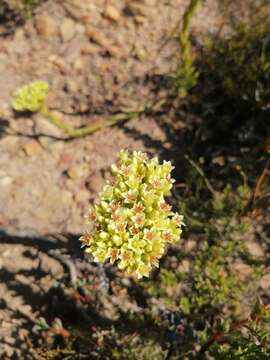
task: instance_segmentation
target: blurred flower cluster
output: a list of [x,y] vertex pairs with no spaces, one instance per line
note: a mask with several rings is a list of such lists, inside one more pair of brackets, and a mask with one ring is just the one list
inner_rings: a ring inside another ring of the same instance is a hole
[[171,176],[172,166],[170,162],[159,163],[156,157],[150,160],[143,152],[133,152],[131,155],[128,151],[122,150],[119,155],[119,163],[111,166],[113,178],[105,186],[101,195],[101,202],[90,210],[86,220],[93,223],[93,231],[80,238],[86,248],[86,252],[92,254],[96,262],[103,262],[108,259],[112,263],[116,263],[120,269],[130,274],[134,274],[139,278],[144,276],[148,277],[152,267],[157,266],[160,258],[164,253],[167,244],[176,242],[181,234],[181,227],[183,223],[183,217],[177,213],[171,212],[171,206],[165,202],[164,196],[168,195],[173,183]]
[[43,81],[34,81],[22,87],[15,93],[12,103],[13,110],[20,111],[26,111],[35,112],[39,111],[44,103],[49,91],[49,86],[47,82]]

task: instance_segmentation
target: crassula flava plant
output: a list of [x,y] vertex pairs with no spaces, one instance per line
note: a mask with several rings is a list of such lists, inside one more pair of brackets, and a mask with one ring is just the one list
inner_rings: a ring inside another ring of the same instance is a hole
[[49,91],[49,85],[46,81],[37,80],[23,86],[15,92],[14,98],[12,102],[12,106],[14,110],[19,111],[25,111],[36,112],[40,111],[45,102],[47,96]]
[[122,150],[119,155],[119,163],[111,167],[113,178],[105,186],[101,195],[100,203],[91,208],[87,217],[87,221],[92,222],[93,227],[92,231],[81,237],[86,252],[92,254],[96,262],[103,262],[107,260],[118,265],[120,269],[139,278],[144,276],[148,277],[152,266],[158,266],[159,260],[164,253],[167,244],[174,243],[180,238],[183,221],[183,217],[177,213],[171,212],[171,206],[165,202],[164,196],[168,195],[174,181],[171,177],[172,166],[170,162],[159,163],[157,158],[148,159],[147,154],[140,152],[129,153],[128,151]]
[[105,121],[95,124],[96,123],[85,126],[75,127],[70,123],[62,119],[63,118],[49,109],[46,103],[49,90],[49,85],[46,81],[38,80],[37,81],[33,81],[28,84],[23,86],[16,91],[11,102],[11,107],[17,112],[29,111],[33,113],[38,112],[52,124],[63,131],[70,138],[75,138],[87,136],[92,134],[100,129],[114,125],[118,122],[125,121],[137,117],[146,112],[149,106],[147,104],[141,108],[136,110],[132,110],[124,112],[116,113],[107,117]]

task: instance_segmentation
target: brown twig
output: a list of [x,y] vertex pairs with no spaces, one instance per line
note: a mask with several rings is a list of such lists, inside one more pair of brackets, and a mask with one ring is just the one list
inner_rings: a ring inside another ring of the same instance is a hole
[[259,195],[261,186],[267,174],[270,163],[270,159],[269,157],[266,161],[264,168],[256,183],[256,185],[252,196],[251,201],[250,207],[253,208],[254,205],[256,200]]
[[[205,353],[215,342],[221,342],[225,334],[225,332],[220,331],[222,332],[218,332],[211,337],[201,348],[199,352],[199,357]],[[231,325],[231,326],[228,332],[226,333],[228,334],[233,331],[242,327],[247,324],[251,320],[249,319],[245,319],[241,321]]]
[[[255,314],[250,317],[240,321],[232,324],[227,332],[221,331],[214,334],[201,348],[199,352],[198,357],[200,359],[202,355],[206,353],[209,349],[215,342],[222,343],[226,343],[224,336],[225,334],[229,334],[235,330],[240,329],[246,325],[247,325],[252,322],[257,322],[257,323],[264,319],[264,316]],[[264,306],[265,311],[269,314],[269,304]]]

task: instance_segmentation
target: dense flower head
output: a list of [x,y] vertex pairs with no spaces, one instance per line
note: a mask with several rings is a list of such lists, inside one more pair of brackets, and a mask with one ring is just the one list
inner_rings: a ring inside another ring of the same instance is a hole
[[177,213],[171,212],[171,206],[165,202],[164,197],[169,194],[174,180],[171,177],[172,166],[170,162],[159,163],[157,158],[148,159],[146,153],[138,152],[129,153],[128,151],[122,150],[119,155],[119,163],[111,167],[113,178],[105,186],[101,195],[100,203],[91,208],[86,219],[93,224],[93,231],[80,238],[86,248],[86,252],[91,253],[97,262],[103,262],[108,259],[112,263],[116,263],[120,269],[131,274],[135,274],[139,279],[143,276],[148,276],[152,267],[157,266],[160,258],[164,253],[167,244],[174,243],[180,238],[183,221],[183,217]]
[[43,81],[35,81],[23,86],[15,92],[14,98],[12,102],[12,106],[14,110],[19,111],[26,111],[35,112],[39,111],[45,100],[48,94],[49,86],[47,82]]

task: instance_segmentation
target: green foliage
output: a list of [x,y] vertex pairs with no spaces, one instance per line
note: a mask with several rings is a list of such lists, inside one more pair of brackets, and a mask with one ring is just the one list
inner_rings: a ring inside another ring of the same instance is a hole
[[191,310],[191,306],[189,298],[185,296],[182,296],[180,300],[179,306],[181,310],[182,310],[185,315],[189,315]]
[[222,326],[227,330],[223,332],[209,349],[209,354],[213,359],[220,360],[231,360],[235,359],[244,360],[266,360],[270,358],[270,336],[269,331],[270,319],[269,312],[261,305],[260,315],[253,314],[253,316],[245,321],[231,325],[227,322]]
[[112,350],[111,359],[116,360],[125,360],[123,359],[132,360],[138,359],[143,360],[163,360],[166,354],[159,345],[154,342],[150,340],[142,341],[138,341],[139,339],[135,337],[129,342],[123,342],[120,349],[118,345]]
[[251,103],[261,108],[268,107],[270,100],[270,29],[269,22],[264,18],[256,18],[255,22],[243,23],[239,23],[228,38],[214,40],[209,52],[205,55],[208,59],[213,73],[217,75],[227,94],[235,98],[240,98]]
[[182,59],[176,70],[175,74],[172,77],[172,85],[176,94],[179,98],[183,98],[187,96],[189,91],[190,90],[195,86],[196,86],[198,81],[199,73],[196,69],[193,64],[193,58],[191,54],[189,48],[191,47],[186,45],[185,48],[189,50],[189,55],[184,59]]
[[44,81],[34,81],[22,87],[15,93],[14,98],[12,102],[12,106],[14,110],[19,111],[25,111],[36,112],[40,111],[45,102],[47,96],[49,91],[49,84]]
[[171,78],[172,82],[172,86],[176,94],[179,98],[183,98],[187,96],[189,90],[193,88],[197,83],[199,73],[194,65],[194,61],[191,47],[191,43],[189,37],[189,33],[191,20],[195,13],[200,2],[200,0],[190,0],[190,3],[184,15],[182,28],[179,35],[179,42],[181,54],[181,59],[175,73]]
[[[186,181],[190,190],[185,196],[180,198],[180,210],[185,216],[187,227],[185,234],[187,245],[183,244],[174,250],[174,256],[168,255],[167,260],[160,272],[157,280],[155,289],[153,282],[144,285],[152,295],[159,297],[166,305],[178,307],[188,320],[194,330],[197,337],[197,344],[193,337],[185,342],[185,346],[177,350],[183,358],[188,353],[197,353],[196,347],[199,343],[203,344],[209,337],[220,318],[231,319],[239,318],[243,309],[240,305],[247,295],[249,290],[255,283],[261,275],[260,267],[253,263],[245,245],[245,239],[252,235],[252,227],[246,215],[245,210],[251,196],[251,192],[246,180],[245,174],[239,169],[240,176],[234,185],[228,184],[218,190],[213,187],[199,164],[188,158],[190,166]],[[244,269],[242,272],[237,265],[240,258]],[[192,236],[192,241],[188,239]]]
[[90,210],[89,220],[94,222],[94,231],[90,234],[85,235],[81,239],[86,247],[86,251],[94,255],[95,261],[102,262],[109,258],[112,263],[116,263],[119,268],[129,273],[133,273],[140,278],[148,275],[153,266],[158,266],[158,261],[163,254],[167,244],[176,242],[181,235],[182,216],[171,211],[171,206],[165,202],[164,196],[169,194],[173,181],[170,174],[173,167],[169,161],[159,165],[158,158],[148,159],[146,154],[137,151],[131,154],[123,150],[119,153],[119,165],[112,165],[113,180],[104,187],[100,203]]
[[113,327],[107,330],[97,329],[93,332],[91,339],[88,334],[84,334],[86,339],[80,339],[81,345],[84,343],[79,356],[76,343],[72,340],[68,341],[66,345],[42,352],[46,359],[55,360],[72,360],[84,358],[88,359],[105,360],[154,360],[163,360],[166,356],[166,352],[162,349],[160,345],[150,340],[141,338],[135,334],[131,336],[121,335]]
[[227,261],[226,260],[226,248],[225,250],[217,246],[208,247],[201,257],[195,260],[193,279],[193,292],[191,301],[194,308],[200,308],[211,305],[217,306],[224,305],[229,297],[235,296],[241,288],[237,286],[237,278],[229,274],[226,270]]
[[[192,256],[193,259],[191,267],[193,271],[186,273],[186,280],[190,285],[189,291],[186,291],[184,303],[181,299],[180,306],[185,313],[188,307],[191,313],[213,312],[225,306],[237,306],[237,302],[242,296],[246,285],[244,281],[239,282],[238,275],[233,266],[234,259],[245,252],[244,237],[250,230],[250,226],[245,220],[242,215],[244,209],[248,201],[251,192],[245,183],[240,185],[234,191],[228,183],[222,191],[216,191],[209,182],[200,166],[192,161],[189,162],[192,166],[190,170],[192,182],[190,185],[195,187],[194,192],[195,195],[185,199],[185,203],[181,205],[181,211],[185,215],[189,233],[195,232],[201,234],[201,240],[194,249],[188,256]],[[206,190],[210,193],[208,200],[203,199]]]

